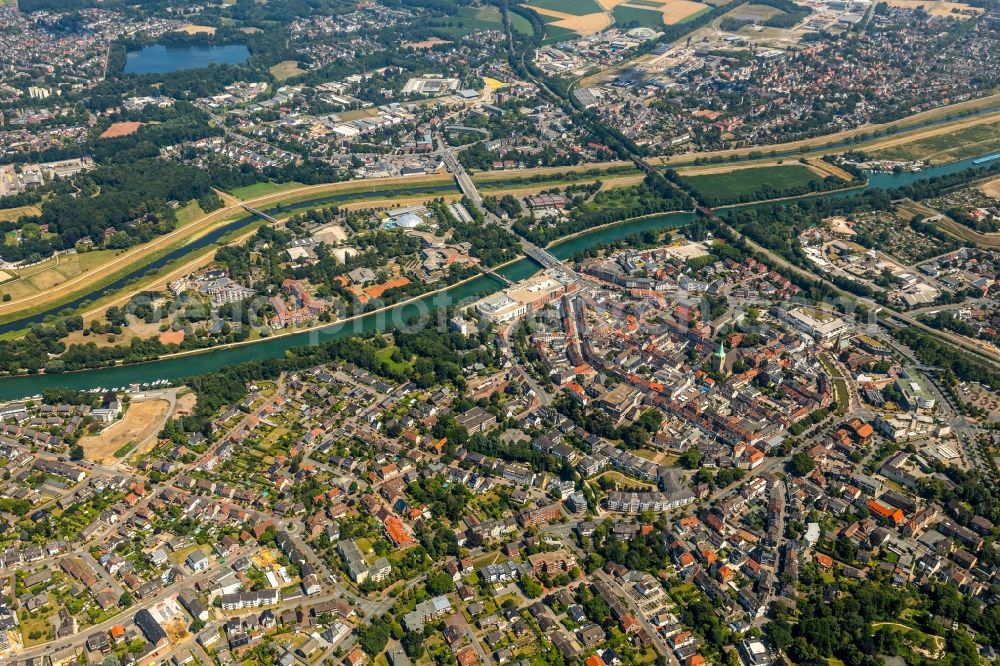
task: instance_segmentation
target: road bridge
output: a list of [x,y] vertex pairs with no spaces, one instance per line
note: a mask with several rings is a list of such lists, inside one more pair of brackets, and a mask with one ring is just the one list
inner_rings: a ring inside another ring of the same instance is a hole
[[522,240],[522,247],[526,255],[547,269],[550,268],[559,267],[568,270],[560,260],[547,251],[525,240]]

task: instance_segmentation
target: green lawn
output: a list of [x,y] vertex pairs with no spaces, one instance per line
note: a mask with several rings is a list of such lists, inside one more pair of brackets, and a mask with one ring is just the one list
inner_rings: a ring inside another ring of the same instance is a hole
[[261,182],[231,190],[230,194],[240,199],[245,200],[251,199],[289,190],[298,187],[302,187],[302,183],[293,182],[283,183]]
[[804,166],[797,164],[787,164],[743,169],[722,173],[688,176],[682,176],[683,180],[702,196],[716,204],[732,203],[754,199],[769,199],[784,196],[797,188],[806,188],[812,183],[822,183],[822,178]]
[[398,348],[394,345],[390,345],[376,352],[376,358],[380,361],[386,363],[387,366],[394,371],[402,371],[411,367],[411,363],[401,363],[394,361],[391,357]]
[[593,0],[532,0],[526,4],[531,6],[579,16],[595,13],[599,13],[605,11]]
[[270,73],[280,82],[303,73],[306,71],[299,67],[299,62],[294,60],[286,60],[278,63],[270,68]]

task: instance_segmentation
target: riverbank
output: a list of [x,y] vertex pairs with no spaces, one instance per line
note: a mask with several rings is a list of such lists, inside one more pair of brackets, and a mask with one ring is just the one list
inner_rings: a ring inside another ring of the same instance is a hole
[[789,157],[806,156],[819,157],[843,152],[850,149],[875,149],[884,142],[897,142],[901,139],[911,140],[933,128],[945,134],[953,124],[967,124],[971,121],[989,122],[988,115],[1000,112],[1000,92],[980,98],[915,114],[892,122],[874,125],[867,125],[827,135],[777,144],[728,149],[716,151],[656,157],[649,159],[650,164],[674,167],[697,164],[763,160],[772,160],[777,157]]
[[[405,181],[393,179],[379,185],[369,184],[360,186],[354,181],[305,186],[266,195],[244,202],[238,202],[228,194],[222,193],[233,203],[130,252],[118,256],[114,260],[47,293],[47,301],[24,309],[25,300],[0,304],[0,335],[21,331],[33,324],[42,322],[49,316],[73,313],[82,307],[91,308],[106,297],[116,295],[123,287],[132,286],[131,293],[136,293],[156,277],[159,270],[177,260],[189,260],[193,253],[213,244],[224,241],[226,236],[252,224],[259,218],[243,209],[245,205],[279,217],[309,208],[374,199],[388,203],[398,200],[401,194],[420,194],[422,198],[458,191],[453,179],[436,176],[433,180]],[[414,185],[408,189],[400,185]]]
[[[183,357],[168,356],[154,361],[53,375],[35,374],[0,378],[0,401],[40,394],[45,388],[62,388],[79,390],[147,383],[159,380],[174,381],[250,361],[280,358],[292,349],[341,337],[385,329],[391,322],[405,322],[411,317],[434,309],[431,299],[439,295],[425,295],[375,312],[358,315],[345,326],[340,321],[336,331],[316,329],[263,339],[241,347],[201,349],[199,354]],[[610,243],[644,231],[680,226],[694,218],[690,212],[674,212],[617,222],[556,240],[547,246],[557,258],[564,259],[580,251]],[[879,188],[886,189],[909,185],[918,181],[963,170],[973,165],[971,159],[918,173],[892,174],[871,174],[867,186],[856,188],[850,192]],[[493,278],[478,276],[444,290],[452,303],[481,294],[497,291],[503,287]],[[497,272],[515,282],[524,279],[539,270],[539,266],[527,257],[505,263]],[[845,190],[821,194],[811,196],[844,196]],[[730,209],[771,204],[759,203],[736,205]]]

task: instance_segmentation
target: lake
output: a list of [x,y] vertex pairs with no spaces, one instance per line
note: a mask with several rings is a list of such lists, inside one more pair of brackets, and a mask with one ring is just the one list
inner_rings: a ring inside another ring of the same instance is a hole
[[159,44],[155,44],[127,54],[127,58],[124,73],[129,74],[161,74],[186,69],[202,68],[214,64],[240,64],[246,62],[251,54],[246,46],[236,44],[212,46],[194,46],[170,47]]

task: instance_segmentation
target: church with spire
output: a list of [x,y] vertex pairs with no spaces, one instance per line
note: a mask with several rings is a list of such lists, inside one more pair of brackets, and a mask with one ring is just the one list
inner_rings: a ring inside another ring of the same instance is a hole
[[737,356],[737,351],[734,349],[727,352],[724,341],[720,340],[717,351],[713,355],[711,361],[711,365],[713,372],[719,373],[727,377],[731,372]]

